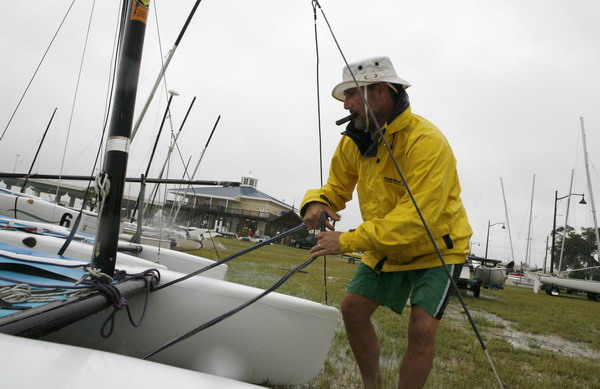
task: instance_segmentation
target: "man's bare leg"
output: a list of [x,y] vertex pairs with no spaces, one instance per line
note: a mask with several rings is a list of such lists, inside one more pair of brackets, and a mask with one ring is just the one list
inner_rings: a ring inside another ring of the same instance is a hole
[[439,321],[417,306],[412,306],[408,332],[408,346],[400,367],[399,389],[416,388],[422,388],[425,384],[432,366],[435,350],[435,340]]
[[380,353],[380,347],[377,335],[370,319],[371,316],[377,308],[379,304],[365,297],[355,294],[346,294],[342,300],[341,305],[341,309],[349,342],[354,354],[360,370],[364,384],[365,389],[369,389],[382,388],[379,363]]

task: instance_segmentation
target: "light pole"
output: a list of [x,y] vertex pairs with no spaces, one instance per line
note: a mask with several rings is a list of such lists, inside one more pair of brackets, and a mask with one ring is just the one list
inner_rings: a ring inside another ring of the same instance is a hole
[[[584,205],[588,203],[585,200],[584,194],[580,194],[572,193],[568,195],[562,197],[558,197],[558,193],[556,190],[555,192],[554,210],[553,219],[552,242],[551,250],[551,254],[550,273],[553,274],[555,261],[555,242],[556,224],[557,208],[557,204],[558,200],[564,199],[571,196],[581,196],[582,198],[579,203]],[[563,232],[563,239],[567,238],[566,237],[566,228]]]
[[487,259],[488,249],[489,240],[490,228],[492,226],[502,224],[502,229],[505,229],[505,226],[503,222],[499,222],[491,224],[490,225],[490,221],[488,221],[487,235],[486,242],[485,254],[484,258]]

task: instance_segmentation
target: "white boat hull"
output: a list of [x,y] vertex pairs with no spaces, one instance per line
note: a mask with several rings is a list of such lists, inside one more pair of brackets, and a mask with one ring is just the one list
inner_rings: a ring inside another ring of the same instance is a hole
[[27,389],[41,387],[48,389],[60,389],[84,386],[89,389],[104,389],[115,384],[119,386],[124,385],[129,389],[169,388],[186,389],[257,389],[263,387],[215,376],[106,352],[0,334],[0,351],[2,387],[14,389]]
[[507,269],[499,267],[492,267],[480,266],[475,268],[475,277],[476,277],[482,280],[484,285],[497,286],[503,286],[506,280],[507,274]]
[[550,284],[569,289],[579,290],[584,292],[600,294],[600,282],[598,281],[577,279],[569,278],[565,278],[541,274],[539,274],[536,276],[540,282],[544,284]]
[[[165,364],[253,383],[298,384],[306,382],[315,377],[322,368],[339,321],[339,311],[335,308],[278,293],[272,293],[242,311],[170,348],[155,355],[151,360]],[[264,291],[263,290],[207,277],[197,276],[150,294],[147,312],[142,327],[135,328],[128,322],[125,311],[119,313],[115,332],[107,339],[100,337],[100,326],[111,312],[110,308],[76,322],[42,338],[48,341],[110,352],[138,358],[224,313],[243,304]],[[167,269],[170,265],[151,263],[145,259],[118,253],[118,268],[135,274],[146,268],[158,268],[161,273],[161,284],[180,278],[185,274]],[[0,231],[0,240],[26,247],[25,238],[35,238],[35,250],[55,253],[65,240],[15,231]],[[139,295],[128,300],[135,318],[142,314],[145,296]],[[178,261],[176,257],[169,259],[181,267],[198,267],[192,256],[176,252],[182,258]],[[90,245],[72,241],[71,254],[91,253]],[[88,261],[90,256],[73,256]],[[149,256],[152,252],[144,250]]]
[[[214,261],[204,258],[187,254],[173,250],[163,249],[150,245],[134,244],[123,242],[118,245],[124,247],[141,248],[141,252],[117,253],[117,259],[118,267],[122,265],[162,269],[168,269],[185,273],[190,273],[214,263]],[[65,241],[50,236],[36,235],[18,231],[0,230],[0,241],[43,252],[56,254]],[[93,246],[87,243],[72,241],[63,255],[75,258],[80,258],[88,261],[91,259]],[[223,264],[200,274],[204,277],[208,277],[223,280],[227,270],[227,265]],[[35,239],[35,245],[31,246],[31,241]]]
[[[55,204],[34,196],[19,193],[5,189],[0,189],[0,215],[23,220],[53,224],[69,228],[74,223],[80,211]],[[88,234],[96,235],[97,230],[97,215],[88,211],[84,211],[80,223],[79,231]]]

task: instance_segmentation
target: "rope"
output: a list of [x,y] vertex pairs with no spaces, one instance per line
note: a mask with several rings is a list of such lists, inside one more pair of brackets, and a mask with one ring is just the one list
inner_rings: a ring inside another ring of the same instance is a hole
[[441,263],[453,287],[464,311],[486,356],[500,388],[504,388],[502,382],[497,372],[489,354],[484,340],[481,335],[476,325],[448,268],[442,254],[415,198],[403,173],[389,145],[385,139],[383,132],[380,127],[372,110],[366,103],[366,98],[355,77],[350,67],[327,19],[321,7],[316,0],[313,0],[319,7],[326,23],[346,66],[349,70],[358,92],[365,103],[369,116],[376,127],[377,133],[381,139],[394,165],[395,169],[398,174],[415,209]]
[[18,284],[8,285],[0,287],[0,299],[11,304],[34,303],[38,303],[58,301],[65,297],[76,296],[84,296],[93,293],[93,289],[89,288],[77,290],[59,290],[52,288],[36,289],[32,289],[30,284],[23,283]]
[[110,180],[106,172],[102,171],[97,174],[95,178],[95,186],[97,193],[98,197],[99,207],[98,215],[101,215],[105,204],[105,202],[110,190]]
[[[316,9],[318,2],[314,0],[312,1],[314,24],[315,47],[316,57],[316,84],[317,106],[318,131],[319,147],[320,183],[322,187],[324,182],[323,177],[323,165],[322,142],[321,112],[320,95],[320,90],[319,67],[320,62],[317,26],[317,14]],[[323,277],[325,297],[325,304],[328,304],[327,275],[327,257],[323,256],[324,263],[323,272]],[[324,224],[325,219],[321,219],[321,231],[325,231]]]

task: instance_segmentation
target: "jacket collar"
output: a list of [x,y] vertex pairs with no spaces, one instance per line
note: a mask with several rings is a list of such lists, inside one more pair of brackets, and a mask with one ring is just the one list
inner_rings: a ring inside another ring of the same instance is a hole
[[[365,131],[356,129],[352,120],[347,126],[345,131],[341,133],[353,140],[363,157],[372,157],[376,156],[379,143],[379,136],[374,135],[369,131],[365,132]],[[394,107],[391,115],[381,128],[383,132],[389,131],[389,133],[394,133],[407,126],[412,115],[410,106],[406,106],[399,100]]]

